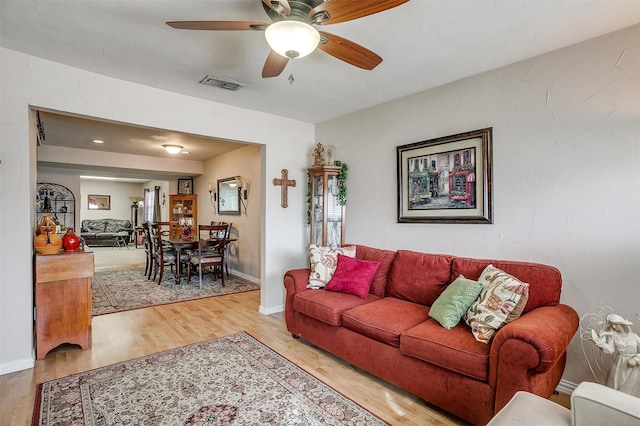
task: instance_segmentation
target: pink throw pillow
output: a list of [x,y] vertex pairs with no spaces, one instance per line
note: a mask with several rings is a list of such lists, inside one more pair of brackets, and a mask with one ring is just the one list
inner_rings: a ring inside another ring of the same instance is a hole
[[335,272],[325,288],[327,290],[349,294],[357,296],[366,300],[371,283],[380,264],[379,262],[362,260],[339,254]]

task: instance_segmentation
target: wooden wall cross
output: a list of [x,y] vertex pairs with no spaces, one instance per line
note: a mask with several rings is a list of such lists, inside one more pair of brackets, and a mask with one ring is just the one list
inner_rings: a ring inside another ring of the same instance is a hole
[[281,179],[275,178],[273,180],[273,186],[281,186],[281,205],[284,209],[288,207],[288,187],[296,187],[296,180],[288,180],[288,169],[281,169]]

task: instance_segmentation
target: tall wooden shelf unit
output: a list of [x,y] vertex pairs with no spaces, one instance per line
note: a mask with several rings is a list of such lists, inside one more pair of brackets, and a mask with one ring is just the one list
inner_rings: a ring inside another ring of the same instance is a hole
[[40,222],[43,213],[51,213],[52,217],[58,224],[63,225],[67,228],[71,227],[75,229],[75,196],[70,190],[63,185],[52,183],[38,182],[36,189],[37,193],[36,216],[36,223]]
[[77,252],[48,255],[35,254],[36,355],[37,360],[45,357],[49,351],[63,343],[77,344],[83,349],[91,348],[92,342],[92,302],[91,283],[94,272],[94,261],[93,252],[81,250]]
[[310,231],[310,243],[323,246],[340,246],[344,244],[345,206],[340,205],[338,195],[339,191],[338,178],[340,170],[340,166],[315,166],[308,169],[311,181],[311,187],[310,200],[311,204]]
[[170,221],[174,221],[179,222],[183,219],[196,230],[197,228],[197,195],[175,195],[170,195],[170,205],[169,209],[170,217]]

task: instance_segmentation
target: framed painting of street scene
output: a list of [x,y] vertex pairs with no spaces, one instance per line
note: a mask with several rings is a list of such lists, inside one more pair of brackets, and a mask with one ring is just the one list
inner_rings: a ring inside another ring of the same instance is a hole
[[483,223],[488,224],[493,222],[492,195],[492,127],[404,145],[397,147],[398,197],[398,223]]

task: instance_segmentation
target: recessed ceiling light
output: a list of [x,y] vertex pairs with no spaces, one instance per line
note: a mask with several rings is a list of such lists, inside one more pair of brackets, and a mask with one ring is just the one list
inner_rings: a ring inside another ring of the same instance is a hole
[[182,150],[181,153],[184,154],[188,154],[191,152],[187,150]]
[[95,139],[92,141],[97,144],[103,144],[104,142],[103,140]]
[[168,137],[166,136],[156,135],[152,135],[151,137],[156,140],[163,141],[168,139]]

